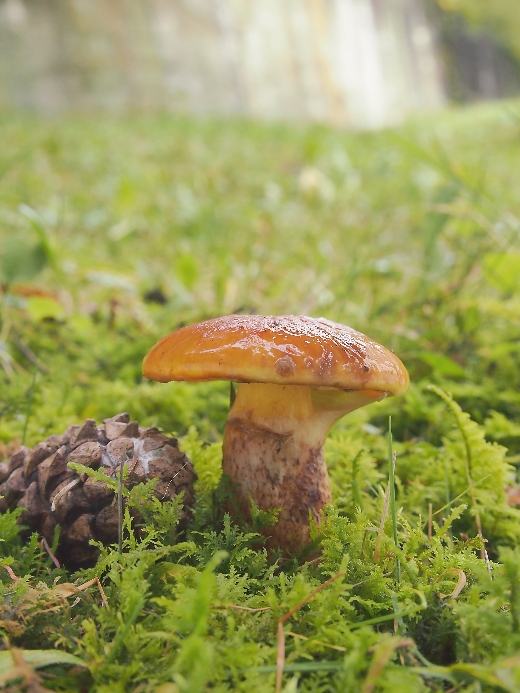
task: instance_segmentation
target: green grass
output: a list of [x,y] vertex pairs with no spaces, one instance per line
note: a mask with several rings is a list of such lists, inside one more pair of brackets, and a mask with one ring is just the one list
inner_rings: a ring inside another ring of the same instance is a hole
[[[328,579],[342,573],[285,621],[286,665],[285,692],[458,691],[520,691],[520,512],[506,503],[506,488],[515,485],[520,445],[520,106],[514,102],[440,113],[385,132],[353,134],[325,128],[161,117],[43,120],[5,115],[0,119],[0,279],[3,285],[0,333],[0,441],[25,438],[30,445],[87,417],[103,418],[125,410],[142,423],[178,433],[199,474],[195,522],[179,545],[171,542],[175,508],[164,514],[151,507],[149,534],[138,542],[125,530],[124,553],[107,549],[96,568],[73,576],[53,567],[36,536],[23,544],[12,513],[0,517],[0,560],[23,579],[16,585],[2,567],[0,587],[4,596],[0,626],[13,647],[57,652],[40,685],[59,691],[194,693],[206,691],[275,691],[278,621]],[[397,352],[409,369],[412,382],[408,395],[356,411],[334,426],[326,445],[334,502],[322,534],[322,561],[301,564],[268,556],[253,528],[239,528],[219,512],[215,491],[220,477],[220,439],[230,400],[227,383],[161,385],[141,379],[142,356],[157,339],[183,323],[237,311],[320,315],[358,328]],[[394,502],[378,538],[389,474],[387,430],[390,414],[396,455]],[[80,584],[99,575],[110,606],[103,608],[95,585],[60,603],[53,582]],[[62,652],[78,656],[87,668],[74,667]],[[26,297],[27,286],[48,291],[48,295]],[[479,526],[491,564],[485,564]]]

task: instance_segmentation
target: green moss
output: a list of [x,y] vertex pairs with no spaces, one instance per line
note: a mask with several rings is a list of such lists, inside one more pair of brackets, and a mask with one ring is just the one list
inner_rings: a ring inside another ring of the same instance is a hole
[[[0,516],[0,628],[14,647],[76,654],[87,666],[75,669],[57,661],[46,668],[45,687],[61,691],[195,693],[275,690],[278,620],[333,577],[285,622],[285,692],[378,691],[516,691],[520,690],[519,511],[508,504],[506,489],[515,485],[520,451],[520,295],[517,281],[496,275],[497,267],[516,267],[519,211],[518,122],[509,116],[516,103],[447,113],[380,133],[349,134],[325,128],[148,117],[97,120],[68,118],[57,121],[3,117],[1,124],[0,242],[6,239],[0,333],[0,441],[25,438],[29,446],[89,416],[99,420],[125,409],[143,425],[156,425],[176,435],[198,471],[194,520],[184,536],[175,535],[177,505],[161,506],[141,492],[147,531],[135,540],[126,517],[124,553],[104,548],[96,568],[73,575],[55,567],[35,534],[23,543],[13,512]],[[220,478],[220,440],[229,403],[228,384],[149,383],[141,377],[141,358],[159,337],[187,322],[235,311],[323,315],[365,331],[399,353],[411,372],[410,393],[352,413],[331,430],[326,449],[334,501],[315,540],[321,544],[321,561],[290,560],[266,551],[258,528],[275,517],[257,512],[252,527],[237,526],[221,510],[226,481]],[[396,454],[396,545],[391,515],[380,531],[388,474],[386,430],[391,413]],[[58,595],[61,583],[81,583],[99,576],[109,605],[104,607],[96,583],[66,599]],[[27,293],[48,292],[38,303]]]

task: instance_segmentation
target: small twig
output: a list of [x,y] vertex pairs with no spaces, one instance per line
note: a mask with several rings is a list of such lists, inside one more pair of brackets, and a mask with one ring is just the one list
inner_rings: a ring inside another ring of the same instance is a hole
[[11,567],[7,565],[4,565],[4,567],[13,581],[18,581],[21,579],[17,577]]
[[428,532],[427,534],[428,538],[428,542],[431,542],[432,538],[432,504],[431,501],[428,505]]
[[83,584],[77,587],[78,591],[84,591],[89,587],[96,583],[100,592],[103,604],[107,609],[109,606],[108,601],[106,595],[104,591],[101,583],[98,577],[96,577]]
[[43,545],[49,556],[57,569],[61,568],[61,564],[53,553],[44,536],[42,539]]

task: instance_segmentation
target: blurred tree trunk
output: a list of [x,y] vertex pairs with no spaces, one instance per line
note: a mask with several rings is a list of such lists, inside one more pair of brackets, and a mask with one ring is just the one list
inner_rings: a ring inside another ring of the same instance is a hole
[[[462,15],[452,12],[437,12],[436,22],[438,26],[439,43],[445,67],[445,81],[448,96],[456,101],[465,102],[480,99],[493,99],[507,97],[520,93],[520,57],[499,40],[500,36],[495,33],[486,32],[483,28],[469,25]],[[520,7],[517,11],[520,17]]]

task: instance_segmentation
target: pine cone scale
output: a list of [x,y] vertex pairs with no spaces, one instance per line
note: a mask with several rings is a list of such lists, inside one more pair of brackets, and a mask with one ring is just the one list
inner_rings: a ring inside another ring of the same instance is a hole
[[95,420],[88,418],[79,431],[72,436],[70,440],[70,448],[73,450],[83,443],[89,441],[97,441],[101,435],[96,425]]
[[28,525],[33,528],[39,525],[46,517],[50,511],[50,503],[39,493],[37,481],[33,481],[29,486],[24,494],[16,505],[24,510],[20,517],[23,523]]
[[50,445],[45,441],[40,443],[30,452],[26,455],[23,462],[24,474],[26,478],[29,478],[38,467],[40,463],[44,461],[58,449],[59,445]]
[[9,476],[9,466],[5,463],[0,463],[0,484],[2,484]]
[[103,541],[107,543],[116,542],[118,535],[118,519],[117,508],[112,504],[104,507],[95,517],[95,525],[96,533],[101,539]]
[[67,451],[65,446],[61,446],[58,450],[49,457],[41,462],[37,468],[38,484],[41,493],[45,496],[48,492],[52,492],[57,485],[66,479],[74,475],[74,471],[67,467]]
[[71,541],[75,543],[88,543],[91,539],[95,539],[92,527],[95,521],[96,515],[94,514],[81,514],[67,529],[65,535],[68,541]]
[[95,480],[92,478],[88,478],[83,485],[83,490],[91,507],[96,510],[111,502],[114,497],[114,491],[104,482]]
[[16,452],[11,455],[8,465],[9,473],[10,474],[16,469],[23,466],[25,458],[29,450],[26,446],[21,446]]
[[17,467],[5,483],[6,483],[6,497],[16,497],[17,501],[25,491],[27,487],[27,480],[24,474],[23,467]]
[[161,500],[172,500],[179,492],[184,491],[184,522],[189,515],[189,510],[193,503],[193,485],[196,475],[190,460],[179,450],[176,438],[167,437],[156,428],[140,428],[125,412],[107,420],[98,427],[93,419],[87,419],[83,425],[72,425],[61,435],[52,435],[31,449],[22,446],[12,454],[7,462],[0,462],[0,502],[0,513],[16,506],[24,509],[18,521],[41,534],[51,543],[57,523],[62,527],[57,553],[59,558],[72,567],[92,565],[98,553],[98,549],[89,545],[91,539],[106,543],[117,541],[118,517],[114,491],[104,481],[96,480],[84,473],[78,474],[68,466],[71,462],[102,471],[110,478],[118,474],[122,463],[129,468],[125,483],[130,486],[152,479],[157,479],[154,494]]
[[88,441],[81,444],[69,453],[68,457],[68,461],[78,463],[96,469],[100,466],[103,452],[103,446],[97,441]]

